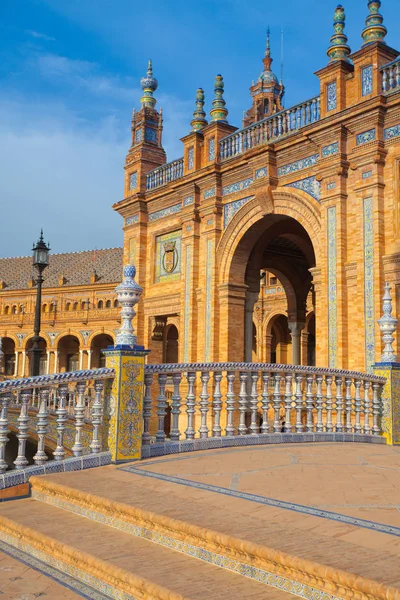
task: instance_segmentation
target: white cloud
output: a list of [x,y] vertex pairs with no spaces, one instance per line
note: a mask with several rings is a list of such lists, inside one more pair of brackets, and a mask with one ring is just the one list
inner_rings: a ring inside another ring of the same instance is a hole
[[56,39],[55,38],[42,33],[38,32],[34,30],[26,30],[26,33],[31,36],[38,39],[42,39],[46,41],[56,41]]

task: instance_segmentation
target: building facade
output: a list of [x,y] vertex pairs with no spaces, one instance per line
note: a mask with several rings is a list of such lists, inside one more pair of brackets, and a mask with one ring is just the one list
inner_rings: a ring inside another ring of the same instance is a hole
[[190,131],[182,139],[183,157],[167,164],[162,144],[162,112],[156,109],[156,81],[150,64],[142,83],[141,109],[132,116],[132,144],[125,163],[125,195],[114,207],[124,219],[124,261],[137,264],[137,282],[145,289],[136,322],[140,342],[152,350],[148,360],[156,362],[165,359],[165,331],[172,325],[180,362],[271,360],[284,359],[303,364],[313,360],[317,365],[369,370],[381,352],[381,341],[376,321],[380,317],[382,289],[386,280],[396,288],[395,310],[399,318],[400,260],[399,221],[400,133],[400,53],[385,43],[386,31],[380,11],[381,1],[370,0],[360,48],[352,53],[344,33],[345,19],[343,7],[336,8],[327,64],[316,73],[320,83],[320,95],[291,108],[282,108],[284,86],[273,73],[269,39],[266,47],[262,73],[250,89],[252,105],[245,115],[242,130],[228,123],[222,76],[217,76],[209,119],[204,110],[204,92],[199,88]]

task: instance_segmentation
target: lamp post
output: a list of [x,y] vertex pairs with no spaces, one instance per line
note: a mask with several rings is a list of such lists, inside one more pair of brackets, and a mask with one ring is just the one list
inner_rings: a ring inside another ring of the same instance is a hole
[[40,341],[41,309],[41,297],[43,278],[42,274],[44,270],[48,265],[48,259],[50,248],[44,241],[43,236],[43,230],[41,230],[40,240],[33,247],[33,266],[37,269],[38,275],[36,280],[37,288],[34,328],[34,335],[32,339],[32,347],[31,376],[39,375],[40,367],[40,355],[41,357]]

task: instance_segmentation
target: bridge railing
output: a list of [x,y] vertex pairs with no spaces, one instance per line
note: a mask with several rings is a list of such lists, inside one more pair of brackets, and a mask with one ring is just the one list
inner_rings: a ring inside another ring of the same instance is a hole
[[381,435],[382,391],[386,378],[356,372],[300,366],[247,363],[203,363],[197,364],[179,364],[145,365],[144,421],[143,444],[159,443],[166,444],[174,441],[241,436],[258,436],[262,434],[283,434],[344,433],[377,436]]
[[381,67],[382,79],[382,89],[383,93],[389,93],[400,89],[400,58],[398,58],[393,61]]
[[320,97],[318,96],[285,110],[279,112],[269,117],[251,125],[224,138],[220,142],[220,158],[223,160],[231,158],[241,154],[254,147],[267,143],[271,140],[277,139],[296,131],[320,119]]
[[[34,465],[43,466],[49,459],[49,445],[56,446],[49,460],[62,461],[68,456],[80,457],[86,454],[97,454],[107,449],[107,440],[103,440],[102,432],[104,421],[104,408],[105,404],[104,391],[106,381],[115,378],[113,369],[104,368],[10,380],[0,382],[0,475],[12,466],[17,470],[25,469],[29,463],[27,456],[27,440],[33,436],[37,441],[37,451],[33,458]],[[9,441],[8,432],[15,429],[18,440],[18,449],[12,465],[5,458],[10,458],[7,448]]]
[[182,158],[172,161],[166,164],[156,168],[149,172],[146,176],[146,189],[150,190],[154,189],[183,177],[184,173],[184,158]]

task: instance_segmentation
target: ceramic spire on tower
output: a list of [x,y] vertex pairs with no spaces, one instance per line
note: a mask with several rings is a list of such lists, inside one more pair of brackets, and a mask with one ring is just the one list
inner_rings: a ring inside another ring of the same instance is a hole
[[379,11],[381,4],[381,0],[369,0],[368,4],[369,14],[366,20],[366,26],[362,33],[363,42],[362,47],[374,42],[379,41],[385,43],[384,39],[387,33],[387,29],[383,24],[383,18]]
[[351,50],[348,44],[348,38],[344,32],[345,24],[345,12],[343,6],[338,5],[334,14],[334,33],[330,40],[330,46],[328,49],[327,54],[330,59],[330,62],[334,62],[339,60],[343,60],[350,63],[349,57]]
[[146,76],[141,79],[141,86],[143,91],[143,95],[140,101],[142,105],[147,107],[154,108],[156,103],[156,99],[152,96],[156,90],[158,86],[158,81],[153,75],[152,64],[152,60],[148,60],[148,67]]
[[227,119],[228,111],[225,107],[226,103],[223,97],[224,88],[224,84],[222,75],[218,74],[215,80],[215,89],[214,87],[215,95],[214,99],[212,102],[212,108],[210,112],[210,122],[217,122],[228,123]]
[[200,131],[207,125],[206,114],[204,110],[204,92],[202,88],[198,88],[196,95],[196,108],[193,114],[193,118],[191,122],[192,131]]

